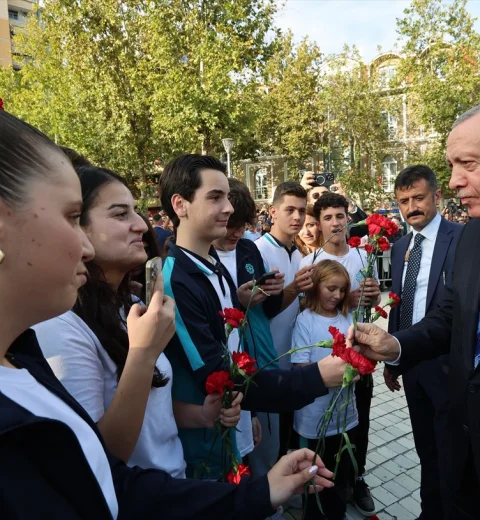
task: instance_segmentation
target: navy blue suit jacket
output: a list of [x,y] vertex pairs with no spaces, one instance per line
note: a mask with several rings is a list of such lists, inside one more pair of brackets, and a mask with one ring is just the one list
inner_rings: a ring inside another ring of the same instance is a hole
[[[426,313],[438,306],[444,296],[445,284],[451,281],[455,256],[455,252],[458,241],[464,226],[448,221],[442,217],[438,233],[435,244],[430,272],[427,292]],[[402,295],[402,281],[405,256],[409,246],[412,236],[412,232],[410,232],[394,244],[392,248],[391,264],[392,274],[392,291],[401,297]],[[400,305],[390,311],[388,329],[389,333],[398,332],[400,325]]]

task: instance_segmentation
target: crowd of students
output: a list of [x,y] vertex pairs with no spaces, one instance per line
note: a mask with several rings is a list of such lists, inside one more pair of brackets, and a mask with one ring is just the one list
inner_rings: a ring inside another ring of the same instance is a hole
[[[167,240],[163,269],[148,309],[144,307],[143,265],[160,252],[154,229],[137,211],[133,197],[123,178],[55,144],[38,131],[9,114],[0,111],[0,282],[2,287],[0,349],[0,448],[2,455],[0,510],[2,518],[149,518],[160,514],[165,518],[265,518],[281,514],[281,505],[310,482],[319,490],[326,520],[344,520],[348,488],[362,489],[372,385],[359,381],[348,415],[348,426],[358,445],[360,476],[356,483],[347,456],[333,484],[332,475],[338,432],[331,426],[322,459],[313,455],[317,426],[333,389],[341,385],[346,362],[313,348],[285,356],[262,371],[244,395],[236,392],[231,408],[222,408],[220,395],[205,395],[206,378],[227,365],[222,351],[228,339],[220,311],[232,307],[248,310],[249,324],[242,345],[262,367],[294,347],[309,345],[331,337],[327,329],[331,324],[345,334],[365,283],[362,304],[375,304],[379,298],[378,281],[358,278],[363,258],[349,249],[346,238],[349,203],[341,194],[325,193],[307,208],[307,192],[298,182],[283,182],[275,191],[271,213],[271,230],[255,241],[243,239],[246,226],[255,224],[256,206],[245,184],[226,177],[225,166],[212,156],[182,155],[169,163],[160,177],[161,204],[175,231]],[[214,428],[217,421],[229,428],[239,461],[248,461],[253,476],[237,486],[215,481],[221,477],[222,449]],[[253,281],[268,271],[277,271],[252,298]],[[306,500],[306,518],[321,518],[315,498]],[[228,348],[237,348],[238,336],[229,335]],[[209,467],[203,481],[198,478],[207,462]],[[296,247],[296,236],[302,237],[304,248]]]

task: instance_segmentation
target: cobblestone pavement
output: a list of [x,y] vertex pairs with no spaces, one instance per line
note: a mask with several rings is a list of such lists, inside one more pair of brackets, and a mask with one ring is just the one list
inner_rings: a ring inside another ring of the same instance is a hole
[[[380,520],[415,520],[420,514],[420,471],[419,460],[415,450],[405,395],[402,388],[400,392],[393,393],[385,386],[383,378],[383,364],[380,364],[374,375],[374,394],[370,417],[369,451],[367,457],[367,473],[365,478],[370,488],[377,507],[377,515]],[[357,512],[353,506],[349,504],[346,517],[350,520],[364,520],[364,516]],[[284,518],[289,520],[293,518],[301,520],[301,509],[289,508],[284,514]],[[379,319],[377,324],[386,329],[387,320]],[[383,294],[384,302],[388,294]]]

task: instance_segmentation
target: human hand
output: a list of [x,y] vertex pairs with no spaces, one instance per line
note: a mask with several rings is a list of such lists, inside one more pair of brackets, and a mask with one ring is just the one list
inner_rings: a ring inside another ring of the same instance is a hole
[[127,317],[127,326],[129,341],[129,352],[140,352],[148,357],[146,358],[155,364],[158,358],[165,348],[175,332],[175,304],[173,299],[164,295],[164,280],[160,271],[157,276],[153,293],[149,307],[147,308],[138,304],[133,305]]
[[337,193],[348,199],[348,198],[344,189],[340,182],[337,182],[331,186],[331,188],[333,187],[336,189],[334,190],[330,189],[330,191]]
[[384,372],[383,372],[385,384],[392,392],[401,390],[401,386],[399,382],[398,383],[398,378],[391,373],[387,367],[384,367]]
[[[260,286],[262,290],[266,292],[269,295],[274,295],[272,296],[278,295],[283,291],[284,285],[284,278],[286,274],[279,272],[275,276],[275,278],[267,280],[265,283]],[[275,266],[271,271],[279,270]]]
[[261,443],[262,439],[262,429],[261,424],[258,418],[256,417],[252,417],[252,431],[253,435],[254,447],[256,447]]
[[[381,293],[378,282],[374,279],[368,278],[364,279],[360,282],[360,287],[350,293],[350,298],[349,303],[351,308],[357,308],[360,301],[361,306],[371,306],[372,304],[376,304]],[[362,287],[365,286],[363,290],[363,296],[362,293]]]
[[233,400],[231,404],[230,408],[222,408],[220,412],[220,423],[227,428],[232,427],[232,428],[236,427],[240,419],[241,407],[241,403],[243,399],[244,395],[240,392],[233,392]]
[[311,171],[308,171],[304,173],[300,182],[301,186],[307,191],[311,189],[315,183],[315,173]]
[[393,361],[397,359],[400,353],[400,346],[397,339],[382,329],[372,324],[364,323],[357,323],[357,331],[355,332],[352,324],[349,328],[346,341],[347,347],[352,347],[355,341],[355,350],[367,357],[375,361]]
[[[318,368],[324,384],[326,388],[335,388],[341,386],[343,382],[343,376],[347,363],[338,357],[330,355],[317,362]],[[355,382],[359,380],[358,374],[353,381]]]
[[[334,484],[328,479],[332,478],[333,473],[327,469],[319,456],[315,457],[315,465],[311,466],[314,458],[314,452],[305,448],[300,450],[296,450],[281,458],[269,472],[267,475],[270,491],[270,498],[272,506],[275,509],[285,502],[294,494],[300,494],[304,492],[304,484],[312,480],[318,492],[326,488],[331,488]],[[309,494],[315,491],[313,486],[309,486]]]
[[312,270],[315,268],[315,265],[307,265],[302,268],[296,272],[293,284],[293,286],[297,294],[307,291],[313,287],[313,283],[311,277]]
[[254,285],[254,281],[250,281],[238,287],[237,291],[237,295],[238,299],[241,304],[245,309],[249,307],[254,307],[258,305],[264,301],[268,296],[268,291],[266,295],[260,290],[256,289],[254,294],[252,297],[252,290]]

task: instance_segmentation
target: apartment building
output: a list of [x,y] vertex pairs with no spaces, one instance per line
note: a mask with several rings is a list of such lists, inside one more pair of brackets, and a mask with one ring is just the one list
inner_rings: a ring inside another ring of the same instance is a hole
[[34,2],[29,0],[0,0],[0,66],[7,67],[11,66],[14,61],[15,50],[13,46],[12,36],[25,24],[28,16],[33,8]]

